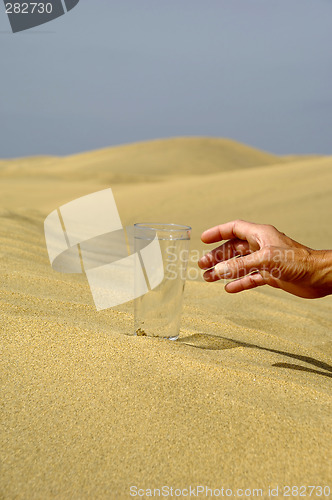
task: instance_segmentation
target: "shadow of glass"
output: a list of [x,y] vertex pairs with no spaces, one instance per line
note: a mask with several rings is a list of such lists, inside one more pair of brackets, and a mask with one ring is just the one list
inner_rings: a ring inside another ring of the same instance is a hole
[[278,367],[292,369],[302,371],[304,371],[316,374],[322,375],[326,377],[332,378],[332,374],[316,370],[310,368],[304,367],[300,365],[296,365],[288,363],[276,363],[271,366]]
[[179,338],[176,343],[182,343],[194,347],[202,349],[215,350],[231,349],[232,348],[238,347],[242,344],[234,340],[222,337],[215,336],[202,333],[198,333],[187,337]]
[[[202,349],[217,350],[229,349],[239,347],[244,347],[257,349],[274,353],[289,357],[312,365],[316,367],[332,373],[332,366],[324,362],[311,357],[290,353],[283,351],[264,347],[246,342],[238,341],[234,339],[201,333],[193,334],[193,335],[181,338],[176,342]],[[274,366],[301,370],[332,377],[332,374],[318,371],[311,368],[304,367],[300,365],[296,365],[284,363],[278,363],[271,365]]]

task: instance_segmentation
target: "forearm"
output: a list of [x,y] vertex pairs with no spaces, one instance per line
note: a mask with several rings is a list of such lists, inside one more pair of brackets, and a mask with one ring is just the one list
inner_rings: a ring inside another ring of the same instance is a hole
[[318,296],[322,297],[327,295],[332,294],[332,250],[313,250],[311,254],[311,259],[314,271],[313,276],[313,287],[317,290]]

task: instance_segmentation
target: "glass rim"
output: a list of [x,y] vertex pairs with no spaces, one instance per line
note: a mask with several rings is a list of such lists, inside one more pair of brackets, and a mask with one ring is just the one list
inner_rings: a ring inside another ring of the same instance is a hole
[[147,223],[141,222],[143,223],[134,223],[134,227],[136,228],[140,228],[150,230],[169,231],[185,231],[192,230],[192,227],[187,225],[183,225],[174,223]]

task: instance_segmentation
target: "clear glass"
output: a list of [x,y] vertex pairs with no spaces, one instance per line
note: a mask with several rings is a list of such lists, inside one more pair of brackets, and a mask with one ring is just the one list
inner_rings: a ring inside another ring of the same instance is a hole
[[154,257],[141,262],[148,284],[149,282],[149,274],[151,267],[159,279],[153,283],[160,283],[155,286],[148,286],[149,290],[134,300],[134,331],[136,335],[156,337],[176,340],[179,335],[184,289],[186,278],[189,250],[191,227],[177,224],[147,223],[136,223],[134,227],[134,237],[135,251],[141,256],[141,251],[145,248],[154,240],[154,245],[159,243],[160,251],[154,253]]

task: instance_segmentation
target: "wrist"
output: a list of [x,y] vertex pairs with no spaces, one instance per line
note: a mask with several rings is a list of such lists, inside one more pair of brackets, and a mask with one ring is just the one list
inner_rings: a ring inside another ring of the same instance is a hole
[[311,260],[313,263],[314,275],[313,285],[318,294],[319,298],[327,295],[332,294],[332,250],[313,250],[311,253]]

